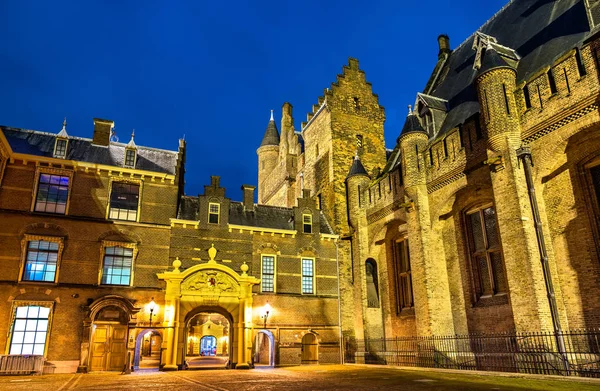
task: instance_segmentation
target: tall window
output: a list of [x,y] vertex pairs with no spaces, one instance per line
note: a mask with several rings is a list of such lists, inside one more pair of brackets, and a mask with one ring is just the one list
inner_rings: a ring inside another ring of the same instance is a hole
[[314,294],[314,259],[302,259],[302,294]]
[[136,154],[136,150],[134,149],[127,148],[125,154],[125,167],[127,167],[131,168],[135,167]]
[[485,297],[507,292],[508,288],[503,264],[502,255],[497,227],[495,208],[491,206],[471,211],[467,213],[466,218],[471,264],[476,298]]
[[312,233],[312,215],[310,214],[303,214],[303,233]]
[[261,288],[261,292],[275,292],[275,256],[262,256],[262,265]]
[[219,224],[220,204],[216,203],[209,203],[209,218],[208,222],[212,224]]
[[414,305],[412,287],[412,282],[410,258],[408,239],[403,238],[394,241],[392,244],[392,257],[394,265],[396,289],[396,311],[398,315],[404,309],[412,308]]
[[136,184],[121,182],[113,182],[110,203],[109,218],[111,219],[131,221],[137,221],[140,185]]
[[69,177],[66,176],[41,173],[39,179],[35,205],[34,210],[37,212],[43,212],[61,214],[65,214],[68,197],[69,185]]
[[55,144],[54,157],[59,158],[64,158],[66,157],[67,145],[67,139],[61,138],[57,138]]
[[133,249],[116,246],[112,247],[106,247],[104,253],[102,276],[101,283],[109,285],[130,285],[133,259]]
[[12,329],[12,336],[9,354],[14,355],[26,354],[39,355],[44,355],[45,346],[47,338],[50,308],[38,306],[20,306],[16,308],[15,318]]
[[377,265],[374,259],[368,259],[365,264],[366,272],[367,298],[367,307],[372,308],[379,308],[379,299],[378,278]]
[[56,274],[59,252],[59,243],[40,240],[28,241],[27,247],[27,251],[22,281],[31,281],[54,282]]

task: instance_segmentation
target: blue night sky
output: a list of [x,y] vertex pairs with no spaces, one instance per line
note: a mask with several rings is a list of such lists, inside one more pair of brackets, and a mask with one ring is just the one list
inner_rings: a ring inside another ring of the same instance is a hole
[[235,1],[231,2],[185,1],[0,1],[0,12],[3,16],[0,43],[0,124],[55,133],[61,129],[63,117],[68,117],[68,134],[92,138],[94,117],[113,119],[120,141],[128,141],[133,127],[138,145],[176,150],[180,139],[184,134],[188,143],[186,194],[200,194],[212,175],[220,175],[228,197],[240,201],[242,183],[257,184],[257,150],[269,118],[270,109],[275,109],[278,126],[283,102],[288,101],[293,104],[296,130],[325,87],[330,86],[350,55],[358,59],[386,111],[385,135],[388,148],[392,148],[405,119],[408,104],[414,103],[416,92],[422,90],[438,57],[437,35],[449,34],[452,48],[456,47],[504,5],[507,0],[337,1]]

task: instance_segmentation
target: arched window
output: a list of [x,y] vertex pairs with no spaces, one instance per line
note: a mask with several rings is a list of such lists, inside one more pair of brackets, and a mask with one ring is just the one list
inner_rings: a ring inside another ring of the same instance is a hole
[[367,306],[370,308],[379,308],[379,299],[377,271],[377,266],[376,261],[372,259],[368,259],[366,262],[366,272],[367,294]]

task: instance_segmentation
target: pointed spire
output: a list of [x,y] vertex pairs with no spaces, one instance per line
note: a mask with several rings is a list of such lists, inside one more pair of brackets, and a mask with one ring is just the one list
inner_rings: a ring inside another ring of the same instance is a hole
[[66,138],[68,138],[68,135],[66,130],[67,122],[66,117],[65,117],[63,122],[63,126],[61,130],[57,135],[57,137]]
[[271,117],[268,124],[267,128],[264,134],[263,139],[261,143],[261,147],[269,145],[278,146],[280,142],[280,138],[278,130],[274,120],[273,114],[273,110],[271,110]]
[[358,150],[355,156],[351,167],[346,179],[347,180],[351,177],[358,175],[363,175],[368,177],[369,176],[360,159],[358,155]]
[[500,68],[510,68],[514,69],[514,67],[509,64],[502,58],[491,44],[490,42],[482,53],[481,65],[477,73],[477,77],[493,69]]
[[128,144],[127,145],[128,148],[135,148],[137,147],[134,141],[135,133],[135,129],[132,130],[131,138]]
[[407,133],[415,132],[419,132],[426,133],[426,132],[421,125],[417,116],[411,105],[408,105],[409,111],[404,125],[401,131],[400,136],[401,136]]

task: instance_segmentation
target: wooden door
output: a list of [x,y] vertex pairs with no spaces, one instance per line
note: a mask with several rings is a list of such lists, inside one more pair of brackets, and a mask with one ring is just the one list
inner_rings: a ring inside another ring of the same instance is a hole
[[301,355],[302,364],[318,364],[318,345],[317,340],[315,334],[309,333],[303,337],[302,342],[302,357]]
[[126,345],[127,339],[127,326],[115,324],[95,324],[95,329],[92,338],[92,345],[90,371],[119,371],[123,369],[125,364],[127,348]]

